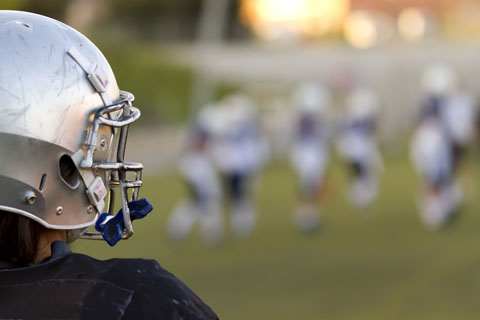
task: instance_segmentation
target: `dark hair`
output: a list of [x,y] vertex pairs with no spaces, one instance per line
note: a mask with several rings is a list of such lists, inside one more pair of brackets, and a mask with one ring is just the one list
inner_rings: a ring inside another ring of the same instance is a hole
[[2,211],[0,211],[0,259],[8,261],[19,267],[28,266],[34,263],[36,256],[41,231],[43,227],[33,220],[18,214]]

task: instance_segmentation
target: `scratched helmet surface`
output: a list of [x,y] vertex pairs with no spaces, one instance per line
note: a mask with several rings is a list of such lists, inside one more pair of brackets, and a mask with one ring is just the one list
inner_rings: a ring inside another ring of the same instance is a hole
[[[113,73],[106,59],[93,43],[74,29],[58,21],[36,14],[14,11],[0,11],[0,191],[0,210],[11,212],[29,217],[48,228],[59,229],[77,229],[89,227],[104,209],[113,212],[115,190],[119,190],[122,198],[122,207],[128,210],[127,202],[137,197],[141,181],[141,164],[124,162],[123,157],[125,148],[128,125],[140,116],[139,110],[132,106],[133,95],[119,90]],[[127,232],[132,233],[131,224],[126,220]],[[129,198],[129,187],[134,190]]]

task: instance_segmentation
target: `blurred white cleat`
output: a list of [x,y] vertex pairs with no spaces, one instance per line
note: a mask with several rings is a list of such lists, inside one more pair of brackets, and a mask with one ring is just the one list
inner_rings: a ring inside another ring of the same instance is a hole
[[256,221],[256,215],[252,208],[250,204],[241,203],[233,205],[231,216],[231,220],[230,221],[232,230],[235,235],[239,237],[246,237],[250,235],[253,231],[255,227]]
[[302,205],[297,208],[294,214],[294,222],[298,229],[304,232],[312,232],[318,229],[320,222],[320,213],[318,209],[314,206],[310,205]]
[[200,231],[203,239],[206,244],[212,246],[217,246],[221,244],[223,240],[223,225],[222,216],[217,204],[208,207],[208,212],[203,212],[199,220],[200,226]]
[[170,240],[177,241],[181,240],[187,236],[196,220],[198,215],[195,206],[188,200],[184,200],[177,205],[167,221],[167,235]]
[[357,179],[352,183],[351,190],[351,197],[352,201],[356,206],[360,207],[364,207],[370,205],[377,196],[377,186],[376,182],[371,179]]

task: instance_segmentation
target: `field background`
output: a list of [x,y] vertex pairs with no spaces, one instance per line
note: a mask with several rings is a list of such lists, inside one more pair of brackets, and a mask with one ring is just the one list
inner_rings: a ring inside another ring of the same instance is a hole
[[[215,310],[221,319],[478,319],[480,315],[479,293],[480,289],[480,222],[478,192],[470,185],[468,198],[457,220],[439,232],[430,232],[421,225],[416,209],[416,178],[403,150],[386,157],[386,171],[382,178],[381,191],[377,202],[367,210],[358,213],[348,202],[345,195],[347,175],[344,167],[334,158],[329,173],[329,190],[324,207],[323,225],[319,232],[308,235],[298,232],[291,222],[291,212],[295,202],[295,178],[287,162],[275,161],[267,167],[257,181],[258,225],[252,237],[241,240],[229,236],[220,248],[204,247],[196,233],[192,234],[184,243],[172,245],[165,238],[165,223],[167,215],[186,192],[181,180],[175,172],[165,172],[147,177],[140,193],[154,202],[155,210],[146,220],[135,222],[135,235],[130,240],[121,242],[112,249],[104,242],[76,241],[73,250],[103,259],[114,257],[139,257],[156,259],[164,267],[178,276]],[[461,171],[465,182],[479,181],[477,154],[472,154]]]
[[[127,152],[133,149],[131,160],[144,163],[146,174],[141,194],[154,203],[155,211],[144,221],[135,221],[135,236],[111,249],[104,241],[77,241],[71,249],[102,259],[123,257],[156,259],[163,267],[177,275],[224,319],[423,319],[480,319],[480,193],[474,186],[480,184],[480,151],[471,153],[462,173],[468,192],[465,204],[456,220],[439,232],[427,231],[420,222],[416,207],[417,182],[407,156],[406,143],[390,143],[411,134],[418,101],[421,71],[428,63],[439,61],[451,64],[458,72],[462,83],[475,97],[479,98],[480,4],[471,0],[437,0],[408,1],[351,0],[352,8],[378,13],[380,38],[386,38],[365,51],[351,47],[340,33],[306,41],[269,42],[259,39],[241,22],[238,1],[234,1],[224,20],[221,14],[204,15],[203,5],[224,3],[220,1],[181,0],[94,0],[0,0],[0,9],[19,9],[38,13],[66,22],[91,38],[106,56],[114,71],[120,87],[135,94],[135,105],[142,110],[142,117],[131,131],[144,126],[144,134],[135,141],[130,134]],[[216,99],[232,90],[243,89],[259,98],[262,115],[274,125],[278,121],[271,112],[281,99],[286,109],[289,91],[297,82],[309,78],[319,79],[336,90],[346,90],[350,81],[371,86],[381,98],[384,117],[379,126],[381,137],[390,147],[385,158],[386,171],[383,176],[378,200],[368,210],[356,211],[346,199],[347,176],[345,168],[334,157],[329,171],[328,194],[323,207],[323,224],[318,233],[306,235],[296,231],[291,213],[296,201],[295,176],[285,160],[276,160],[267,166],[257,181],[258,225],[252,237],[242,240],[228,236],[223,245],[217,248],[204,247],[197,234],[192,234],[184,243],[174,245],[165,240],[165,222],[170,211],[186,194],[186,189],[173,167],[181,145],[173,138],[196,109],[209,100],[195,98],[195,90],[208,93],[203,98]],[[418,42],[409,42],[393,36],[398,10],[416,6],[427,15],[427,27],[433,32]],[[212,28],[202,28],[202,21],[217,25]],[[214,34],[203,34],[199,29],[212,29]],[[225,31],[223,37],[214,36],[217,30]],[[212,36],[214,42],[204,41]]]

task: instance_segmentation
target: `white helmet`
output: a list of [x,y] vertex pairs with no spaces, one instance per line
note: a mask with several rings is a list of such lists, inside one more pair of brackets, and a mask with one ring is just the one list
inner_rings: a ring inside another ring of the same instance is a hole
[[[110,214],[114,209],[114,189],[120,188],[126,238],[133,233],[127,203],[138,197],[138,189],[141,185],[142,164],[123,162],[128,126],[140,116],[139,110],[132,106],[133,95],[119,90],[113,73],[106,59],[94,44],[74,29],[53,19],[30,13],[14,11],[0,11],[0,115],[0,206],[0,210],[16,213],[32,219],[48,228],[69,230],[86,228],[94,223],[108,200]],[[131,180],[127,180],[126,174],[130,171],[134,172]],[[134,188],[132,197],[128,199],[128,188]],[[100,238],[97,234],[91,238]]]
[[225,125],[226,125],[226,131],[233,130],[237,130],[237,128],[252,124],[256,118],[255,102],[247,95],[242,93],[232,93],[224,98],[221,104],[223,109]]
[[357,87],[347,96],[346,101],[346,105],[347,111],[352,117],[357,118],[362,118],[371,117],[375,115],[378,111],[379,106],[379,102],[377,97],[375,93],[371,90],[367,88],[363,87]]
[[217,106],[213,103],[208,103],[199,109],[194,120],[196,126],[200,127],[209,132],[209,133],[213,133],[215,130],[215,126],[218,125],[217,116],[218,110]]
[[292,105],[296,108],[301,112],[313,114],[318,114],[324,112],[329,106],[331,102],[330,94],[327,88],[320,83],[316,82],[303,82],[298,85],[294,90],[292,97]]
[[430,65],[426,67],[422,74],[421,85],[422,89],[426,94],[437,95],[444,95],[456,89],[458,84],[458,80],[457,75],[454,70],[450,65],[442,63],[436,63]]

